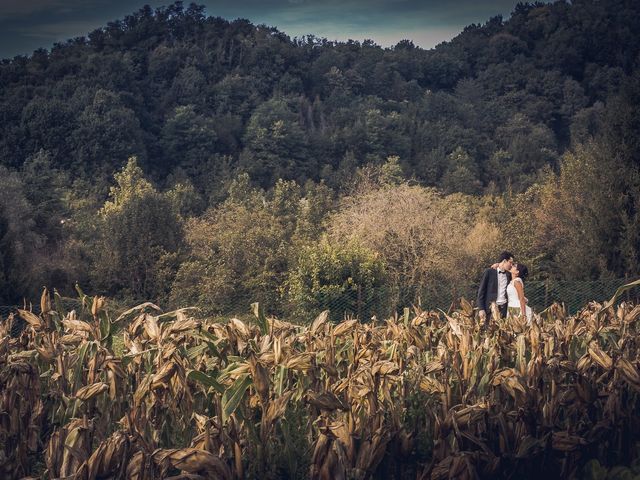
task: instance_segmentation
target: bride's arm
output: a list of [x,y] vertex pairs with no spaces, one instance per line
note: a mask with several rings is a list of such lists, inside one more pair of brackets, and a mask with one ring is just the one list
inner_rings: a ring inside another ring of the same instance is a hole
[[527,301],[524,295],[524,286],[522,280],[518,279],[516,279],[513,283],[518,295],[519,301],[520,302],[521,314],[522,316],[526,316],[526,305]]

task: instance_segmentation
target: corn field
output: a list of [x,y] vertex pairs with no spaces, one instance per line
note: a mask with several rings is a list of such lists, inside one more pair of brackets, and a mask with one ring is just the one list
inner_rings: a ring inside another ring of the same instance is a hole
[[615,301],[589,304],[571,317],[557,303],[541,314],[531,326],[511,317],[478,326],[470,303],[451,313],[405,309],[404,315],[365,324],[351,318],[334,325],[325,312],[305,326],[265,317],[260,305],[254,304],[255,322],[232,319],[225,323],[193,318],[189,309],[166,313],[146,302],[112,319],[103,297],[88,297],[80,292],[82,308],[66,313],[58,298],[43,291],[40,314],[19,310],[27,326],[17,339],[9,335],[13,316],[0,326],[0,478],[133,479],[212,479],[273,478],[347,479],[394,478],[440,479],[582,477],[588,461],[609,465],[637,465],[640,441],[640,307]]

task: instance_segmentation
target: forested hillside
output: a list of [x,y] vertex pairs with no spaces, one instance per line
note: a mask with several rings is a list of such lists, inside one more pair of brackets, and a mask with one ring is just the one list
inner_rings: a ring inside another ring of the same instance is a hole
[[409,39],[385,50],[372,42],[332,42],[312,37],[293,39],[273,28],[205,15],[203,6],[175,4],[154,10],[148,7],[86,35],[24,57],[2,60],[0,75],[0,303],[14,302],[45,285],[67,291],[77,281],[90,290],[136,299],[152,299],[169,304],[197,304],[210,311],[223,311],[227,305],[259,300],[280,308],[321,308],[322,298],[344,295],[349,290],[385,292],[399,302],[409,302],[416,291],[452,287],[462,271],[471,281],[499,249],[509,248],[530,265],[534,277],[585,279],[638,274],[640,190],[640,21],[640,3],[630,0],[581,1],[518,5],[508,20],[497,17],[467,28],[455,38],[431,50],[417,49]]

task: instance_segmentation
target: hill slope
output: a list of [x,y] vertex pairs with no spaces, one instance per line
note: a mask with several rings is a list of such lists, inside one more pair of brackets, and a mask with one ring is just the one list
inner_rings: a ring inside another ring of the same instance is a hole
[[579,141],[598,130],[604,101],[617,92],[623,79],[637,71],[640,48],[640,3],[632,1],[583,1],[517,6],[510,19],[492,18],[483,25],[472,25],[451,41],[426,52],[406,40],[387,50],[368,42],[337,43],[311,37],[293,40],[275,29],[203,15],[204,7],[183,8],[180,3],[153,10],[149,6],[80,38],[4,62],[0,67],[0,164],[16,168],[43,149],[59,169],[87,174],[101,184],[132,155],[137,155],[145,170],[162,182],[171,174],[190,177],[199,189],[211,194],[218,184],[210,179],[226,178],[238,169],[246,170],[258,184],[270,188],[277,178],[324,180],[337,187],[357,165],[384,162],[388,156],[398,156],[405,176],[452,191],[480,193],[493,182],[500,190],[510,184],[517,189],[529,186],[542,166],[553,165],[572,140]]

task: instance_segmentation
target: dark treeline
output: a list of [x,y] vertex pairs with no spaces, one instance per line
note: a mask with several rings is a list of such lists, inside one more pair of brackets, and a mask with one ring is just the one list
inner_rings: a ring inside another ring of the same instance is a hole
[[[405,40],[386,50],[371,42],[333,42],[313,37],[293,39],[273,28],[206,16],[202,6],[175,4],[154,10],[148,7],[87,35],[0,64],[0,301],[15,301],[45,283],[65,290],[76,281],[113,295],[218,304],[253,298],[277,303],[288,296],[313,305],[313,290],[362,274],[362,282],[385,285],[403,299],[401,280],[412,262],[411,279],[419,288],[443,284],[448,266],[414,268],[419,261],[411,254],[396,259],[397,245],[376,243],[370,234],[347,228],[349,216],[384,201],[375,192],[417,203],[449,202],[470,209],[461,221],[456,210],[441,204],[453,225],[483,226],[476,236],[512,246],[535,267],[536,275],[581,279],[638,274],[638,180],[640,116],[640,3],[631,0],[581,1],[517,5],[508,21],[496,16],[482,25],[471,25],[451,41],[426,51]],[[325,249],[345,249],[343,262],[321,278],[309,258],[336,258]],[[468,246],[469,266],[488,259],[488,245]],[[461,255],[460,251],[448,246],[433,255]],[[424,246],[435,232],[424,231]],[[469,230],[455,241],[466,243]]]

